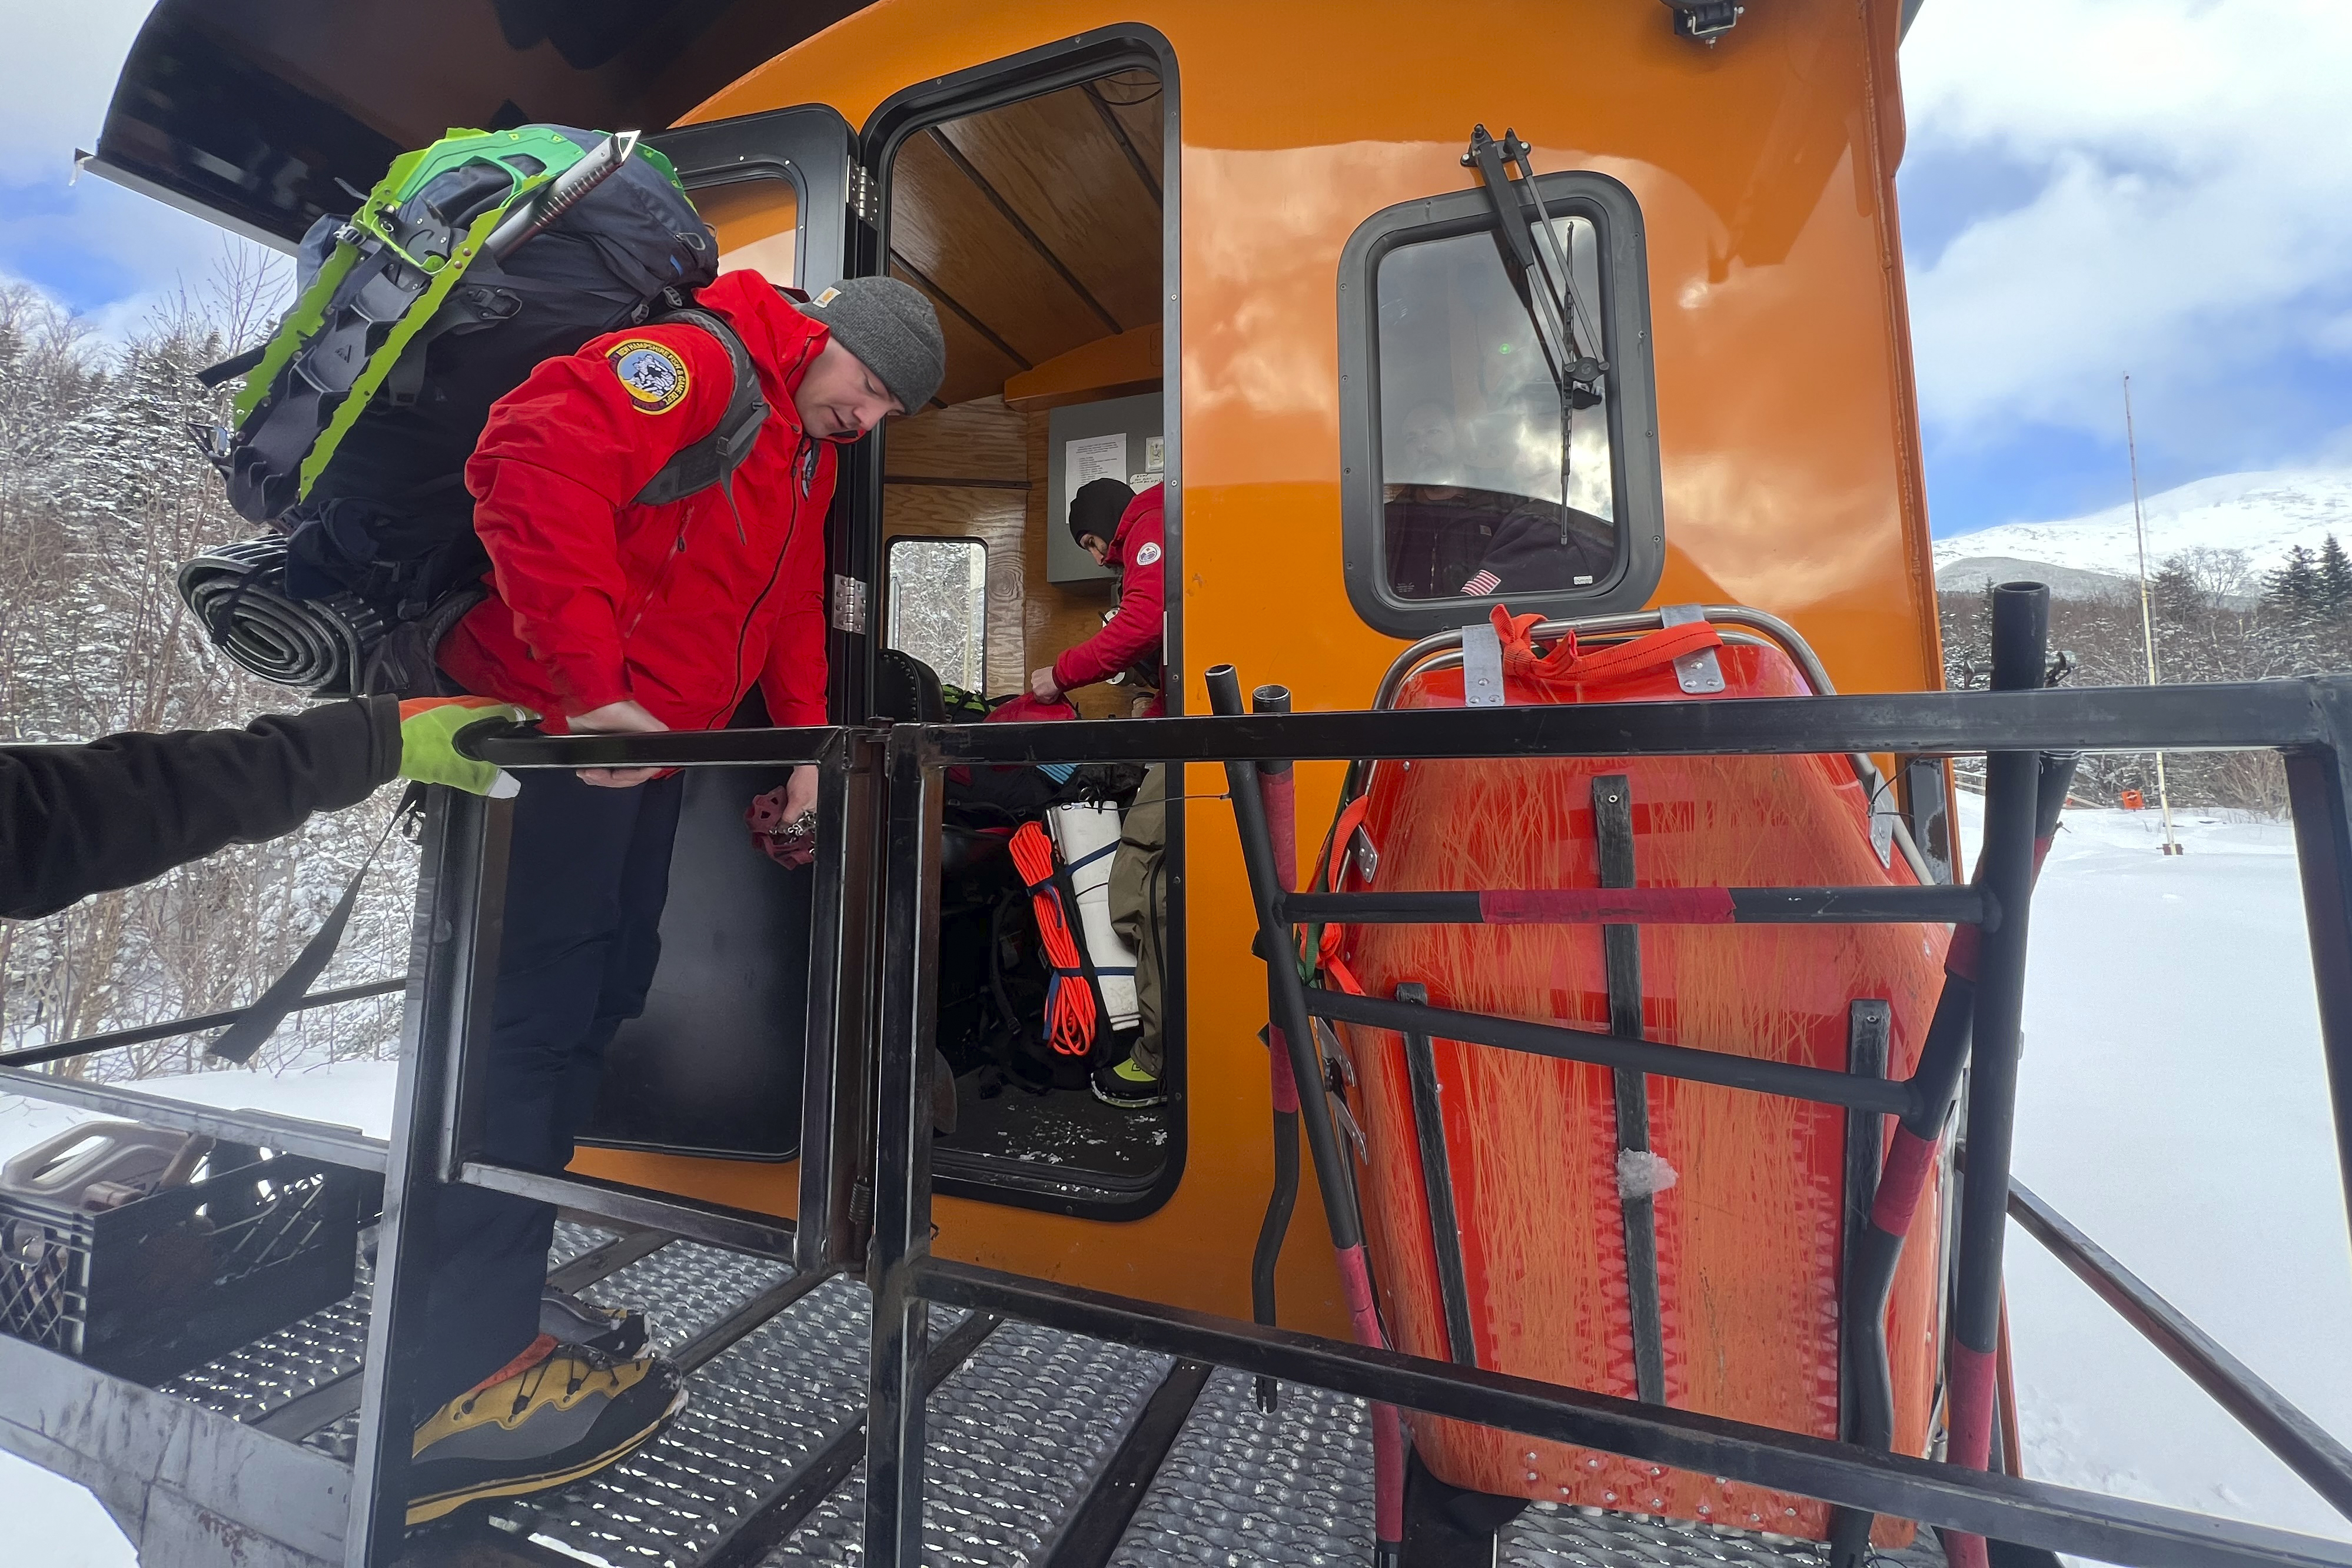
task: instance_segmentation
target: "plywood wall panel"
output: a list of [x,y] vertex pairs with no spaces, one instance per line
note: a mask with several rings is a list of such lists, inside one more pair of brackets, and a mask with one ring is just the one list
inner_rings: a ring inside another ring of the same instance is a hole
[[1106,331],[1126,331],[1157,321],[1161,314],[1159,301],[1160,209],[1082,88],[1073,88],[945,124],[940,132],[1112,319]]

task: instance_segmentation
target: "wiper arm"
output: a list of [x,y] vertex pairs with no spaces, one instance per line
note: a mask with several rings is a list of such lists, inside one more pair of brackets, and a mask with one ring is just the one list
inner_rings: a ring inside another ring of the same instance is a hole
[[[1519,289],[1530,312],[1540,344],[1562,394],[1564,409],[1594,406],[1601,400],[1600,385],[1609,367],[1598,353],[1598,336],[1578,307],[1569,264],[1536,184],[1528,145],[1509,128],[1499,142],[1480,123],[1475,127],[1462,164],[1478,169],[1495,209],[1499,231],[1523,281]],[[1508,168],[1514,163],[1522,177],[1513,182]],[[1588,329],[1580,335],[1577,330],[1580,317]]]

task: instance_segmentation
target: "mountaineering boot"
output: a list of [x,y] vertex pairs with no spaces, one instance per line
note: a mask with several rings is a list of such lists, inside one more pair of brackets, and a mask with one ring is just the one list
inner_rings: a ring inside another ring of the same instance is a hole
[[1095,1069],[1089,1080],[1094,1097],[1104,1103],[1119,1109],[1140,1109],[1160,1104],[1166,1097],[1161,1078],[1139,1067],[1131,1055]]
[[561,1344],[544,1334],[515,1362],[441,1408],[415,1432],[407,1521],[411,1528],[440,1518],[472,1501],[548,1491],[595,1473],[623,1459],[657,1433],[687,1404],[679,1373],[672,1363],[653,1356],[624,1361],[584,1347]]
[[637,1357],[648,1339],[644,1312],[635,1309],[604,1307],[549,1286],[543,1292],[539,1324],[541,1331],[561,1343],[586,1347],[623,1360]]

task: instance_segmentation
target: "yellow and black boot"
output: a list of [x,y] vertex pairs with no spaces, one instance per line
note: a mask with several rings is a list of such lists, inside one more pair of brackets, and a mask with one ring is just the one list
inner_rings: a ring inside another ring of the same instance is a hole
[[616,1464],[657,1434],[687,1403],[680,1375],[674,1364],[654,1356],[625,1360],[541,1335],[530,1350],[483,1384],[450,1401],[415,1430],[406,1522],[412,1527],[435,1521],[475,1500],[520,1496],[559,1488]]

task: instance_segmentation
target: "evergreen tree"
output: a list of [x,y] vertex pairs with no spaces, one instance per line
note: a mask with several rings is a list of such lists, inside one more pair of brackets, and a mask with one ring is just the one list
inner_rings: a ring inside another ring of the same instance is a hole
[[2332,621],[2342,621],[2352,617],[2352,561],[2334,533],[2326,537],[2315,566],[2316,607],[2324,617]]
[[2290,551],[2285,563],[2266,575],[2263,596],[2265,605],[2279,611],[2291,621],[2307,620],[2320,611],[2322,588],[2318,563],[2308,548],[2298,544]]

